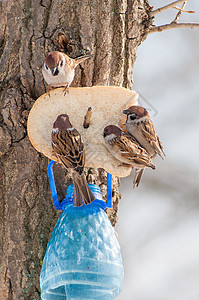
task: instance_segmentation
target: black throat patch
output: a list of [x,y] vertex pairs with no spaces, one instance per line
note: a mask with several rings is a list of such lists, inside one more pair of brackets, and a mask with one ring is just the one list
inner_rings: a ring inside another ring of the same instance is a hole
[[55,76],[59,74],[59,71],[57,67],[53,75],[54,76]]

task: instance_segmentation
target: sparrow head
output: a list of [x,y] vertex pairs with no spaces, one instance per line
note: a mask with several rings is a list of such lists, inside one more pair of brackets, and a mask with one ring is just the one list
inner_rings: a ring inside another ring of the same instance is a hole
[[63,114],[59,115],[53,125],[53,131],[55,131],[60,130],[58,131],[64,130],[64,131],[68,130],[72,130],[73,128],[72,124],[70,123],[69,118],[67,114]]
[[45,71],[54,76],[59,75],[57,74],[61,73],[64,68],[65,64],[65,60],[64,55],[60,52],[56,51],[52,51],[47,54],[44,64],[44,67],[43,67]]
[[140,106],[132,106],[130,107],[126,110],[123,111],[123,113],[127,115],[127,121],[125,122],[130,123],[134,123],[134,124],[149,117],[149,115],[146,109]]
[[109,137],[111,137],[111,139],[122,135],[122,130],[118,127],[114,125],[109,125],[105,127],[104,130],[104,134],[103,132],[104,138]]

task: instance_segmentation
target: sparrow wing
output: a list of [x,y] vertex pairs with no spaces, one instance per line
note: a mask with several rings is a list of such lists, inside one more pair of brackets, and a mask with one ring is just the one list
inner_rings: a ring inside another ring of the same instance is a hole
[[128,135],[124,134],[120,137],[118,137],[113,140],[115,145],[116,146],[117,146],[119,152],[122,158],[129,162],[129,164],[136,164],[142,166],[147,166],[152,168],[155,169],[155,166],[152,164],[150,159],[147,153],[136,141],[137,140],[132,141],[132,139],[130,139],[129,140]]
[[83,171],[85,160],[85,153],[84,148],[83,141],[80,135],[76,129],[72,129],[74,130],[71,130],[52,132],[52,146],[55,153],[55,154],[63,164],[66,168],[70,168],[75,170],[76,171],[77,171],[80,175]]
[[75,67],[79,64],[88,59],[91,58],[92,55],[87,55],[83,56],[75,58],[74,62],[75,66]]
[[74,69],[75,67],[76,69],[77,65],[90,58],[91,58],[91,55],[87,55],[75,58],[76,59],[71,58],[64,53],[61,54],[64,55],[66,63],[66,66],[70,66],[69,67]]
[[139,126],[141,129],[142,133],[148,141],[151,146],[163,159],[161,152],[162,151],[165,156],[165,154],[162,145],[157,135],[154,124],[153,123],[150,119],[148,119],[141,123],[140,122]]
[[166,157],[166,154],[165,154],[163,146],[158,136],[157,137],[159,145],[160,148],[165,157]]
[[65,60],[65,65],[69,72],[72,68],[73,70],[76,66],[75,63],[75,60],[71,58],[64,53],[61,54],[64,56]]
[[136,153],[138,154],[142,153],[148,155],[147,151],[143,148],[135,138],[131,135],[127,133],[125,133],[125,137],[132,142],[133,146],[133,149],[134,147]]
[[157,136],[154,124],[153,123],[150,119],[146,119],[148,120],[143,121],[145,122],[139,123],[139,125],[141,129],[143,134],[150,143],[150,141],[152,142],[156,142],[157,138]]

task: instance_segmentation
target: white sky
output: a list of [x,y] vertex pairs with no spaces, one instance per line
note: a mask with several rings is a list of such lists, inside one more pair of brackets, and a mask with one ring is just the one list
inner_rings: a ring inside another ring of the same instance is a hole
[[[199,147],[199,50],[199,29],[177,29],[149,35],[139,48],[137,55],[138,56],[134,71],[134,83],[133,88],[142,94],[147,100],[140,99],[143,106],[148,107],[167,155],[167,159],[156,158],[155,163],[157,167],[157,171],[147,170],[139,188],[133,190],[132,186],[133,176],[123,179],[120,190],[123,196],[119,210],[119,221],[117,227],[125,271],[125,277],[122,292],[118,300],[199,300],[199,294]],[[198,12],[194,14],[183,14],[181,21],[199,22],[199,0],[190,0],[185,8]],[[170,15],[174,18],[176,11],[171,11],[157,15],[155,24],[164,24],[171,21]],[[171,1],[151,0],[150,4],[156,8],[170,3]]]

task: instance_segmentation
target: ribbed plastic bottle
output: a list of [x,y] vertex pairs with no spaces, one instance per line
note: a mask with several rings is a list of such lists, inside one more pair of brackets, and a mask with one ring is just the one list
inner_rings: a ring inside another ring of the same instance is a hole
[[[57,222],[48,245],[44,259],[40,276],[41,296],[42,300],[53,300],[92,299],[109,300],[114,299],[120,294],[123,278],[123,268],[119,245],[113,228],[103,208],[103,200],[102,200],[99,187],[92,185],[88,185],[97,199],[92,203],[86,206],[78,207],[73,207],[72,203],[62,207],[63,211]],[[71,185],[67,190],[68,195],[73,195],[73,188]]]

